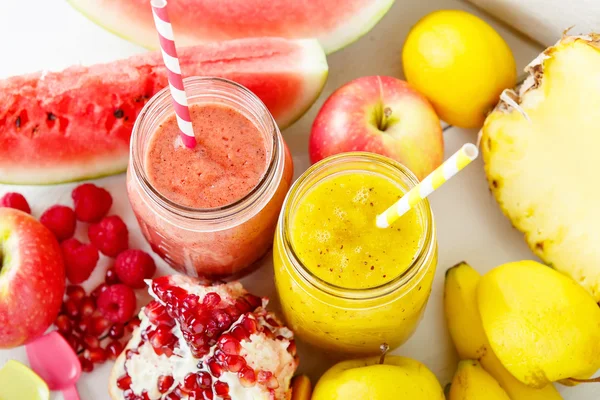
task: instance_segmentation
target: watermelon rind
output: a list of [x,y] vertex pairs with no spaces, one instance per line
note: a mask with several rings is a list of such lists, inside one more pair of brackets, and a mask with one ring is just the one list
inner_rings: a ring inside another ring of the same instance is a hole
[[83,163],[65,165],[24,170],[15,169],[7,170],[0,168],[0,184],[21,185],[51,185],[95,179],[122,173],[126,171],[128,163],[128,154],[123,155],[116,155],[113,157],[105,155],[95,160],[87,160]]
[[356,15],[347,21],[333,32],[325,37],[317,37],[327,55],[339,50],[353,43],[358,40],[370,31],[386,14],[393,5],[395,0],[376,0],[368,7],[363,9],[361,13]]
[[[157,34],[153,27],[144,24],[133,18],[124,23],[123,10],[103,6],[102,1],[92,0],[66,0],[71,6],[93,22],[108,31],[126,40],[151,50],[158,50]],[[330,54],[343,48],[356,41],[366,34],[379,22],[392,6],[395,0],[372,0],[372,2],[332,31],[320,36],[315,37],[320,43],[326,54]],[[209,42],[215,40],[202,40],[184,32],[176,32],[177,46],[190,46]],[[298,39],[302,37],[284,36],[289,39]],[[223,40],[235,38],[233,37],[222,37]]]

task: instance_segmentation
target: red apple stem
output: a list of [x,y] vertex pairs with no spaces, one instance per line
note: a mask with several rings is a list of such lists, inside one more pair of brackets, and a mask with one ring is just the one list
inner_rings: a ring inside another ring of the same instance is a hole
[[389,345],[386,343],[382,343],[380,346],[381,356],[380,354],[379,364],[383,364],[384,363],[386,354],[389,350]]
[[392,112],[391,108],[389,107],[384,107],[380,123],[379,124],[379,128],[381,131],[385,131],[388,127],[389,117],[391,116]]

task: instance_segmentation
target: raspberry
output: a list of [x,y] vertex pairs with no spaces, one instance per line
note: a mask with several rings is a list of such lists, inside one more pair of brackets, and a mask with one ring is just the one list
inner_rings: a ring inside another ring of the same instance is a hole
[[76,221],[74,212],[70,207],[59,205],[55,205],[45,211],[40,218],[40,222],[48,228],[57,238],[60,242],[73,236],[76,225]]
[[102,188],[90,183],[86,183],[79,186],[73,190],[72,195],[74,202],[75,214],[78,220],[93,223],[100,221],[108,212],[113,202],[112,198],[109,192]]
[[98,249],[92,244],[83,244],[74,238],[70,238],[61,243],[63,258],[66,270],[66,274],[69,281],[74,284],[78,284],[87,280],[96,266],[99,258]]
[[97,301],[97,307],[104,316],[105,318],[114,323],[125,323],[134,316],[136,308],[136,297],[133,289],[123,284],[116,284],[109,287],[100,294]]
[[19,193],[13,192],[9,192],[4,195],[0,200],[0,207],[7,207],[17,209],[30,214],[31,212],[30,206],[24,196]]
[[157,269],[154,261],[150,255],[143,251],[135,249],[130,249],[122,252],[118,255],[115,261],[115,266],[116,274],[122,282],[133,288],[141,288],[145,287],[144,279],[152,277]]
[[110,257],[114,257],[124,250],[128,249],[128,231],[127,227],[120,217],[116,216],[109,216],[104,218],[98,223],[90,225],[88,231],[88,235],[91,242],[104,254]]

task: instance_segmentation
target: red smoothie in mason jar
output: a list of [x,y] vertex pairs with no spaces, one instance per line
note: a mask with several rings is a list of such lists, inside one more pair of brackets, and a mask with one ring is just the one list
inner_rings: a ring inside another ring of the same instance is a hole
[[197,144],[193,149],[186,148],[181,141],[179,130],[168,92],[162,91],[149,101],[136,122],[132,136],[130,164],[128,170],[127,185],[130,202],[144,235],[155,251],[176,269],[189,275],[220,279],[236,275],[260,259],[270,249],[279,212],[292,178],[292,160],[274,120],[260,100],[243,87],[225,80],[214,78],[190,78],[185,81],[191,117]]
[[225,206],[242,198],[256,187],[267,168],[267,156],[269,152],[262,134],[256,126],[246,117],[231,107],[217,104],[193,104],[189,108],[197,144],[194,149],[189,149],[184,146],[180,138],[179,128],[174,113],[162,122],[150,140],[147,151],[145,167],[150,184],[165,197],[175,203],[194,208],[212,208]]

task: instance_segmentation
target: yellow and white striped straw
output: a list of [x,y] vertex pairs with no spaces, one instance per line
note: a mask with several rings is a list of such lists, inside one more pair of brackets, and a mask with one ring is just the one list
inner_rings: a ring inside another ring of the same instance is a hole
[[474,144],[468,143],[463,146],[447,160],[429,175],[425,179],[410,190],[394,204],[376,218],[376,223],[379,228],[387,228],[414,206],[427,197],[438,188],[477,158],[478,154],[478,148]]

